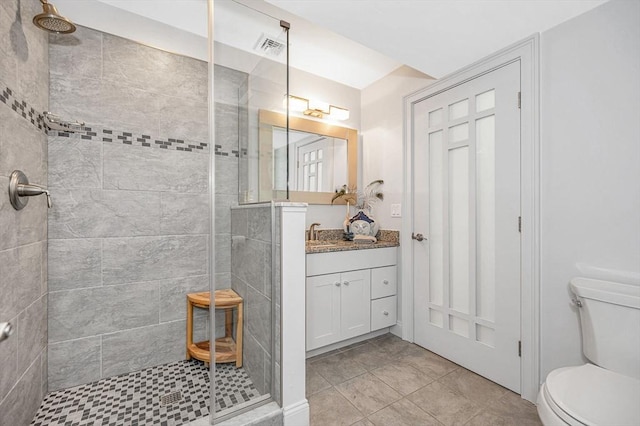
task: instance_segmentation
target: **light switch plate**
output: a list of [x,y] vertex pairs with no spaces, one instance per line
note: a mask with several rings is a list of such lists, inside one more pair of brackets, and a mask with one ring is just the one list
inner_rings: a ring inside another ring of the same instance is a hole
[[391,204],[391,217],[401,217],[401,204]]

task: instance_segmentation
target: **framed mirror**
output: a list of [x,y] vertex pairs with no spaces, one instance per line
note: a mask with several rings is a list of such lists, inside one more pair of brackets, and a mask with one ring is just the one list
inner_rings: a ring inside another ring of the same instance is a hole
[[[259,138],[260,192],[265,194],[275,188],[275,198],[285,198],[287,178],[290,184],[289,200],[314,204],[330,204],[336,189],[346,185],[355,188],[357,180],[357,130],[299,117],[289,117],[289,143],[287,151],[286,115],[271,111],[259,110]],[[342,199],[338,199],[333,204],[346,204]],[[290,162],[286,162],[288,154]]]

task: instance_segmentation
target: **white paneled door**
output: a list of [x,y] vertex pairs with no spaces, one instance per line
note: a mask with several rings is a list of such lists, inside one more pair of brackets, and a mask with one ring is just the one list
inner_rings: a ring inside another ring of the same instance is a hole
[[424,234],[413,242],[415,339],[416,343],[516,392],[520,393],[520,238],[519,227],[520,205],[520,63],[516,61],[425,99],[414,106],[413,186],[414,190],[414,234]]

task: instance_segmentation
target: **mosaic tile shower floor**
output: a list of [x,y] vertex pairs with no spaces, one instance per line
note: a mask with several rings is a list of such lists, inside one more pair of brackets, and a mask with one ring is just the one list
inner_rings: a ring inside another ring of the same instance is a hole
[[[202,362],[193,360],[179,362],[153,367],[119,376],[111,377],[92,383],[49,393],[45,398],[31,425],[43,426],[66,425],[64,426],[95,425],[121,426],[126,425],[181,425],[205,416],[209,415],[209,378],[208,369]],[[237,369],[231,364],[218,364],[216,368],[216,411],[223,410],[261,396],[243,369]],[[163,406],[161,397],[179,391],[182,398],[178,401]]]

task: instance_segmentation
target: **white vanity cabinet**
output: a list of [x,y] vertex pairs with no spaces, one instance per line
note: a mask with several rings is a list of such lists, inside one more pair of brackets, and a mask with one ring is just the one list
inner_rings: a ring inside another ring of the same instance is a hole
[[307,254],[306,303],[306,347],[308,351],[355,337],[396,324],[397,286],[397,247],[384,248]]

